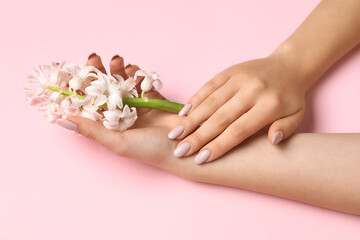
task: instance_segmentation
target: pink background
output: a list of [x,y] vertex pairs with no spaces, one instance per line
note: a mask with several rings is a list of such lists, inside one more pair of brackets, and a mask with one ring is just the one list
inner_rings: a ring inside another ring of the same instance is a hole
[[[0,120],[1,140],[0,181],[0,239],[193,239],[360,239],[360,219],[357,217],[248,191],[191,182],[132,160],[117,157],[105,149],[86,139],[67,132],[59,126],[50,124],[35,110],[26,103],[22,89],[26,84],[25,74],[38,64],[53,61],[68,60],[79,64],[84,62],[89,54],[95,50],[107,64],[114,53],[123,56],[131,63],[137,63],[146,70],[159,72],[164,83],[163,93],[173,100],[184,102],[213,75],[232,64],[255,58],[265,57],[297,27],[319,1],[311,0],[292,0],[172,1],[167,0],[137,1],[68,1],[33,0],[4,2],[0,8],[1,100],[3,106]],[[311,132],[360,132],[360,48],[357,47],[329,71],[309,93],[307,114],[301,130]]]

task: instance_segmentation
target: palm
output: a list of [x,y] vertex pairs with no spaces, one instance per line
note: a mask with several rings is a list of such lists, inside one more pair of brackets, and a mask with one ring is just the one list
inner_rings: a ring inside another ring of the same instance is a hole
[[[167,137],[167,133],[170,131],[172,124],[180,117],[176,114],[170,113],[158,110],[143,108],[137,108],[138,118],[133,126],[129,129],[123,132],[117,133],[115,138],[111,138],[113,142],[106,146],[120,155],[149,163],[158,165],[157,162],[161,159],[165,159],[172,151],[177,141],[170,141]],[[131,65],[124,68],[124,60],[120,57],[115,57],[110,63],[110,72],[112,75],[117,74],[125,78],[134,76],[135,72],[140,69],[137,65]],[[88,59],[87,65],[92,65],[105,73],[105,69],[99,56],[95,54]],[[154,90],[150,90],[145,96],[154,99],[166,99],[160,93]],[[136,86],[139,93],[141,90],[139,84]]]
[[[135,124],[131,128],[120,134],[124,134],[132,147],[122,155],[144,161],[153,163],[159,159],[164,159],[165,156],[169,156],[177,141],[171,141],[167,138],[167,134],[171,128],[171,124],[177,121],[178,115],[158,110],[150,109],[138,109],[139,110],[138,118]],[[154,98],[165,99],[157,92],[151,92],[148,96]],[[137,149],[141,149],[141,151],[136,151]]]

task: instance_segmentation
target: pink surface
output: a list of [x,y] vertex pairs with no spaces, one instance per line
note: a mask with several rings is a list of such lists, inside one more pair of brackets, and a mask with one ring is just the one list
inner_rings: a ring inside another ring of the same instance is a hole
[[[305,0],[289,0],[175,1],[56,1],[35,0],[4,2],[0,10],[0,30],[1,75],[3,109],[0,120],[1,140],[0,181],[0,239],[162,239],[360,239],[360,219],[357,217],[248,191],[191,182],[135,161],[117,157],[102,147],[86,139],[67,132],[56,125],[51,125],[35,110],[26,103],[22,89],[27,71],[39,64],[66,59],[80,64],[84,62],[88,54],[94,51],[103,56],[103,61],[108,62],[113,54],[117,53],[123,56],[131,63],[137,63],[146,70],[159,72],[164,83],[163,93],[172,100],[184,102],[214,74],[232,64],[247,60],[266,56],[295,29],[319,1]],[[360,132],[360,48],[358,47],[327,73],[308,96],[308,109],[302,130],[316,132]]]

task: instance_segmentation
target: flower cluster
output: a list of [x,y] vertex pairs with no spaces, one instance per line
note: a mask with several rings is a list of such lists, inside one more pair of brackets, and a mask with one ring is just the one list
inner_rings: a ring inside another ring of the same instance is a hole
[[103,73],[94,67],[85,65],[78,66],[74,64],[67,64],[64,62],[60,63],[44,64],[33,70],[28,75],[29,82],[39,84],[35,89],[25,89],[26,98],[30,105],[37,107],[48,119],[52,123],[61,118],[65,119],[69,116],[79,116],[89,118],[96,121],[101,121],[107,129],[118,131],[122,131],[131,127],[137,119],[137,115],[136,108],[123,104],[123,98],[137,98],[139,95],[135,87],[140,78],[142,79],[141,85],[142,95],[151,89],[155,82],[154,86],[157,90],[163,86],[156,73],[148,74],[142,70],[136,72],[134,78],[130,77],[125,79],[119,75],[110,76]]

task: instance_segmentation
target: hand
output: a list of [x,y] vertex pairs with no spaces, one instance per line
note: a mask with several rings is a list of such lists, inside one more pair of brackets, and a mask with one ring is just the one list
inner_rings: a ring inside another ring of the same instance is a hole
[[173,125],[173,130],[168,134],[168,138],[181,140],[173,154],[178,157],[189,156],[201,149],[195,159],[198,164],[215,160],[267,125],[271,124],[268,134],[268,139],[273,145],[290,136],[302,120],[304,112],[304,101],[305,87],[301,85],[303,77],[291,66],[279,56],[272,56],[263,59],[259,59],[235,65],[218,74],[208,82],[193,96],[179,113],[180,116],[190,113]]
[[[123,132],[119,132],[108,130],[100,123],[86,118],[78,117],[68,117],[69,122],[65,122],[66,127],[77,131],[81,134],[101,144],[112,151],[116,154],[121,156],[138,160],[169,171],[186,178],[190,178],[190,173],[191,169],[183,170],[176,164],[169,164],[174,162],[169,160],[172,156],[172,150],[177,143],[169,140],[166,136],[171,127],[180,117],[175,114],[152,109],[142,108],[137,108],[138,118],[133,126],[129,129]],[[129,76],[133,77],[135,72],[141,68],[135,65],[128,65],[125,69],[123,57],[115,56],[110,63],[110,71],[112,75],[117,74],[122,75],[125,79]],[[105,73],[105,69],[102,63],[100,56],[92,54],[87,61],[87,65],[92,65]],[[165,99],[161,94],[154,89],[146,93],[147,98]],[[64,120],[61,120],[60,125],[64,126]]]

